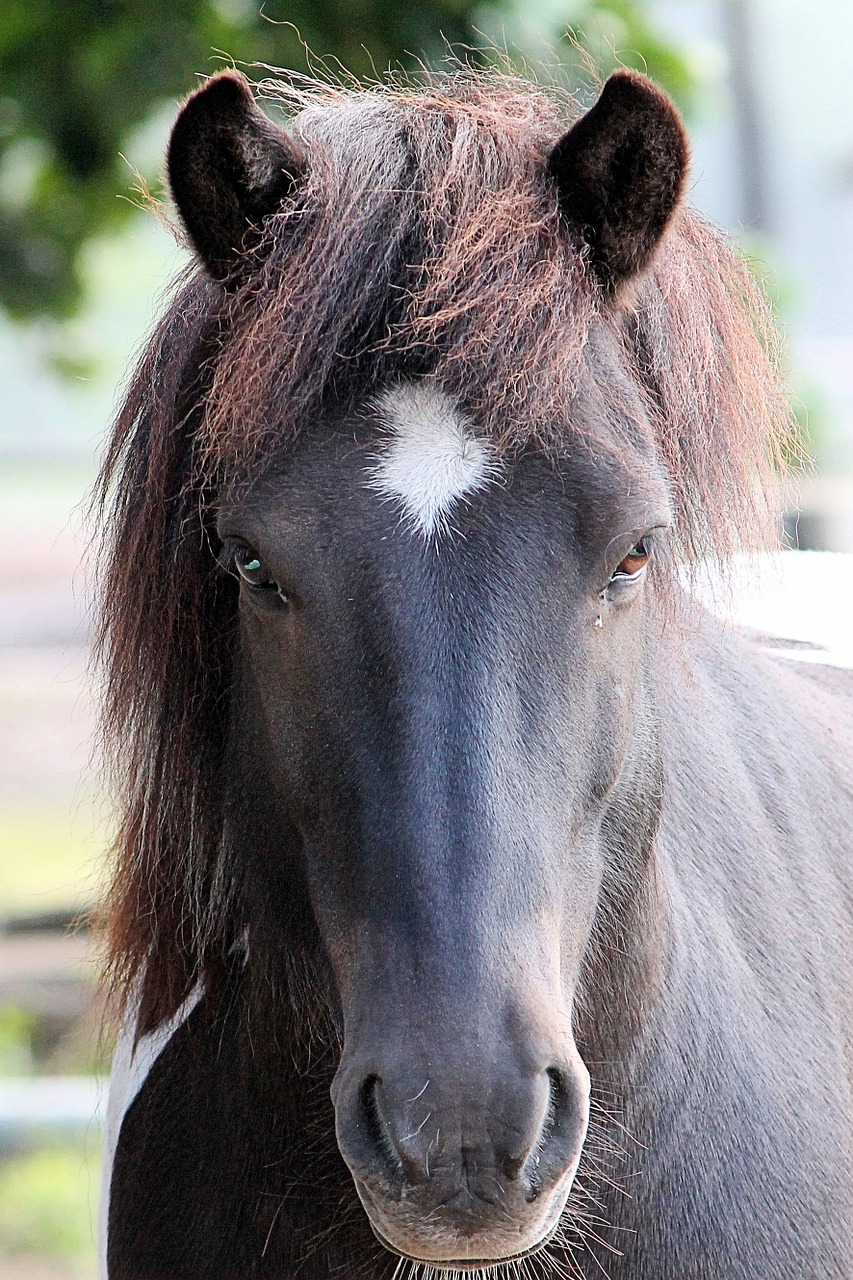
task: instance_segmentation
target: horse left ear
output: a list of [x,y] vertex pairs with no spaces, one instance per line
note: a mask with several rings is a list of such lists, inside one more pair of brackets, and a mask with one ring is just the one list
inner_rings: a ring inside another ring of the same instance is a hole
[[648,266],[680,201],[688,165],[688,146],[684,129],[672,101],[646,77],[628,70],[611,74],[596,103],[555,146],[548,160],[548,173],[556,185],[560,209],[567,223],[588,245],[594,266],[604,288],[611,293]]
[[211,274],[224,283],[234,276],[240,258],[259,234],[264,219],[278,210],[294,193],[305,171],[304,158],[292,140],[266,117],[255,104],[248,81],[240,72],[226,71],[214,76],[186,101],[172,130],[167,157],[168,177],[173,199],[196,251]]

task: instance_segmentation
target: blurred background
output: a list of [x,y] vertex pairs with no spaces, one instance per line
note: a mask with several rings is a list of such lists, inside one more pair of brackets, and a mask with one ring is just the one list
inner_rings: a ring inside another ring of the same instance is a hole
[[4,0],[0,12],[0,1033],[0,1274],[10,1280],[94,1277],[99,1128],[108,1045],[99,1049],[92,948],[85,924],[73,923],[98,900],[109,821],[92,763],[93,689],[86,684],[89,626],[82,559],[88,535],[84,505],[119,387],[183,255],[162,224],[140,208],[140,188],[162,193],[161,161],[176,102],[205,75],[234,60],[259,80],[266,65],[307,71],[306,45],[318,64],[369,78],[388,67],[440,62],[450,45],[476,61],[492,61],[494,46],[527,74],[560,75],[590,99],[590,61],[604,73],[621,64],[645,70],[668,89],[684,113],[693,139],[692,200],[738,239],[767,288],[787,339],[791,388],[803,438],[817,465],[789,498],[788,532],[803,547],[853,551],[853,6],[842,0],[620,0],[264,0]]

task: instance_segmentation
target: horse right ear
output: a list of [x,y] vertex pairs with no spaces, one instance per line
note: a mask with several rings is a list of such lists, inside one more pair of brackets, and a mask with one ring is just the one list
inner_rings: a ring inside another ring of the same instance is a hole
[[649,265],[681,198],[688,166],[688,142],[676,109],[666,94],[643,75],[625,70],[610,75],[595,105],[555,145],[548,160],[547,171],[555,185],[561,214],[571,230],[586,244],[595,271],[603,288],[611,294]]
[[176,121],[169,141],[167,164],[169,184],[175,204],[195,250],[212,276],[225,283],[233,276],[240,259],[259,236],[264,219],[275,212],[296,190],[305,171],[304,158],[291,139],[257,108],[246,78],[234,70],[217,74],[187,100]]

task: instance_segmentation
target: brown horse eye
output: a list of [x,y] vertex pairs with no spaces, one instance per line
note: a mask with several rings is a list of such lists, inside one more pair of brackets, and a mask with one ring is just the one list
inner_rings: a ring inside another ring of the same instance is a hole
[[629,551],[617,567],[614,573],[613,578],[632,578],[640,574],[647,564],[650,557],[650,547],[646,539],[640,539]]

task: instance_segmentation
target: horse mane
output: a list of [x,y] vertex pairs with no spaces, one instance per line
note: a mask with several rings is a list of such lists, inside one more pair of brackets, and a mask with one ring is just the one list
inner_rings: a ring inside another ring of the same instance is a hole
[[[458,70],[412,84],[396,82],[361,91],[329,84],[265,82],[264,95],[293,114],[290,126],[308,157],[308,180],[290,205],[266,221],[261,240],[246,258],[238,287],[227,291],[195,269],[186,272],[144,352],[116,421],[96,494],[106,534],[99,651],[107,673],[103,731],[119,808],[115,875],[108,905],[107,976],[121,1002],[143,971],[143,1022],[154,1024],[175,1009],[196,978],[221,964],[244,926],[224,837],[225,756],[236,600],[234,584],[218,571],[213,523],[217,494],[333,403],[354,405],[389,380],[403,375],[438,378],[503,451],[533,443],[550,450],[581,444],[611,448],[622,430],[660,462],[673,490],[677,555],[682,562],[764,544],[772,525],[776,478],[792,442],[773,325],[752,275],[719,233],[688,207],[679,210],[650,269],[616,305],[599,288],[585,250],[567,235],[543,169],[548,152],[580,112],[571,95],[504,76]],[[578,420],[577,395],[596,374],[590,334],[606,328],[622,345],[646,414],[641,422],[611,401],[607,424]]]

